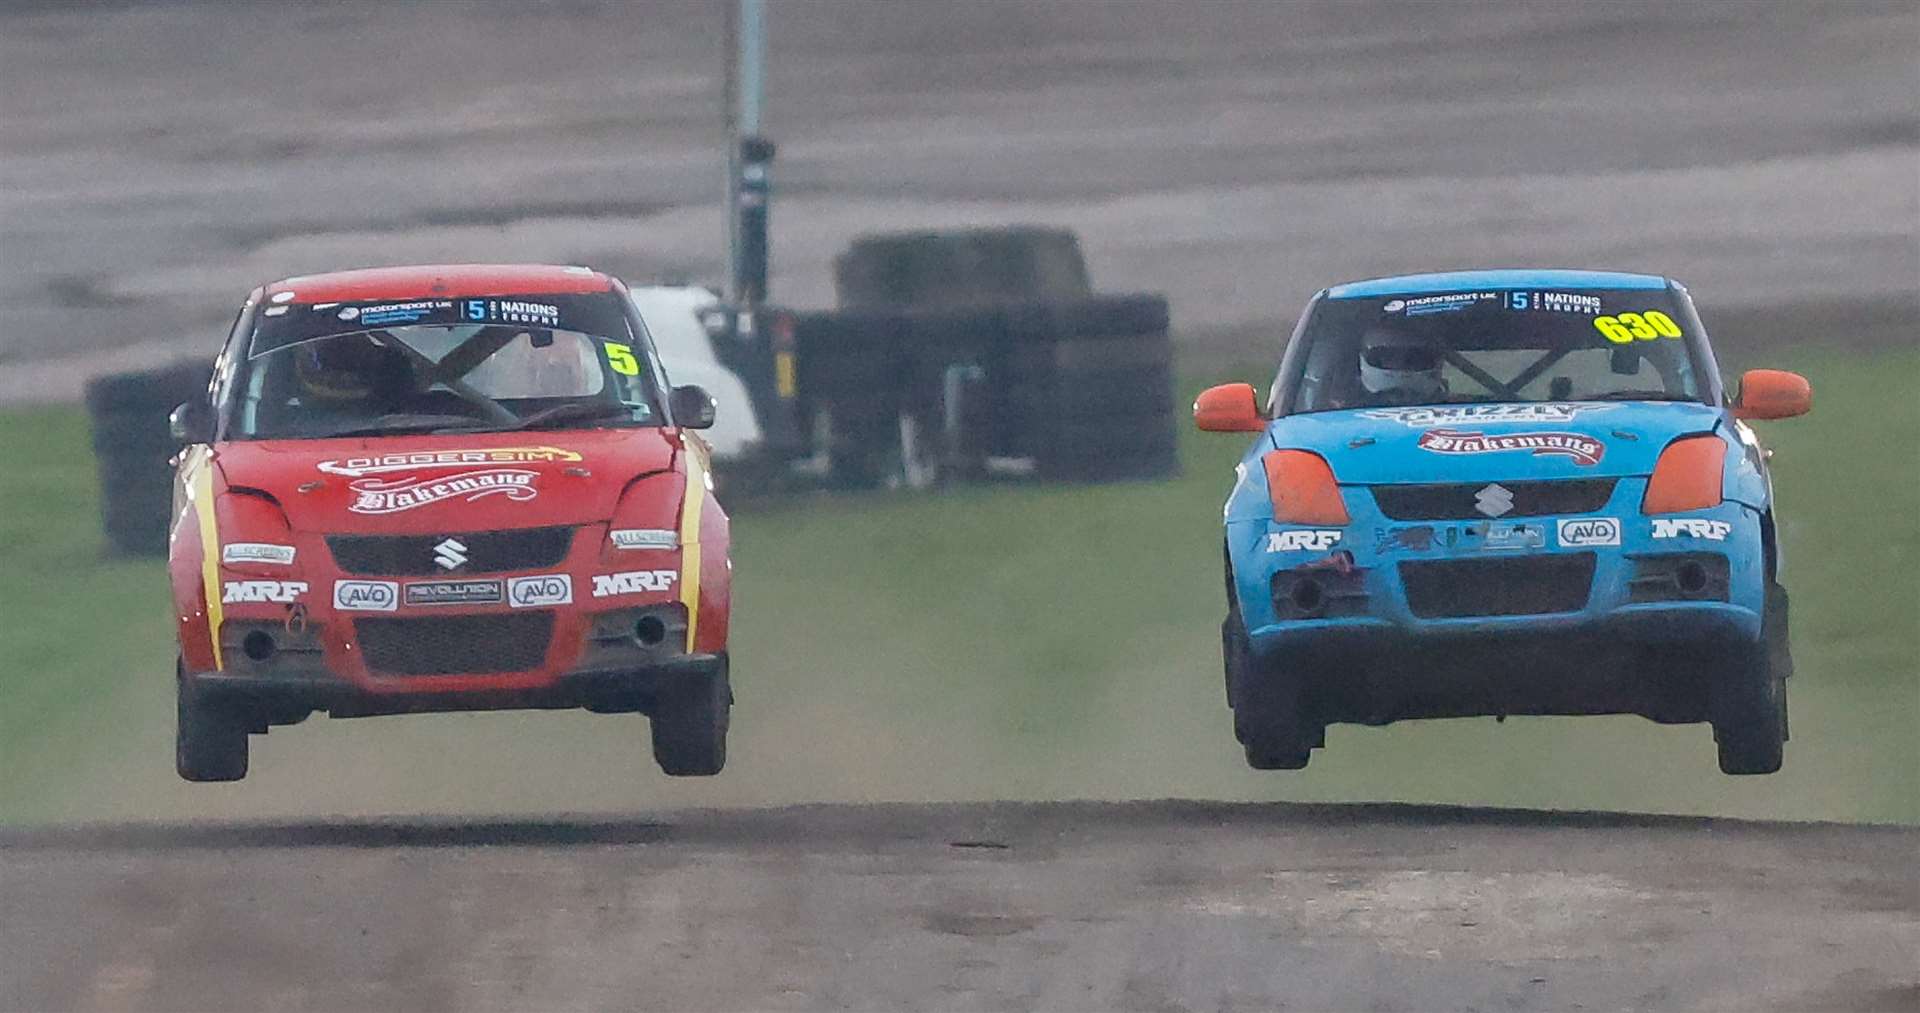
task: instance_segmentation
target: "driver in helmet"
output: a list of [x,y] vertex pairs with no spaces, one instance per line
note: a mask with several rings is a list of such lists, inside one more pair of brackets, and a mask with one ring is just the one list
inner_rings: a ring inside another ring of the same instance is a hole
[[415,371],[412,361],[403,353],[378,342],[368,335],[358,333],[307,342],[294,351],[301,401],[309,408],[376,415],[401,411],[414,390]]
[[1362,334],[1360,361],[1360,380],[1371,402],[1376,404],[1395,405],[1431,404],[1446,401],[1449,392],[1441,373],[1441,357],[1431,341],[1380,323]]

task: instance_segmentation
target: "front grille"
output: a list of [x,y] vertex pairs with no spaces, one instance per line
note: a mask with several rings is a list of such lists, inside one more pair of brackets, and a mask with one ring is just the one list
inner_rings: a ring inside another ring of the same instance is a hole
[[1478,509],[1478,497],[1489,485],[1499,484],[1513,496],[1512,508],[1499,514],[1499,518],[1591,513],[1604,507],[1611,497],[1617,478],[1596,478],[1592,479],[1464,483],[1423,485],[1384,485],[1371,487],[1376,503],[1386,517],[1396,520],[1433,520],[1482,519],[1492,516]]
[[441,575],[450,572],[436,561],[436,547],[450,538],[460,543],[467,562],[455,569],[459,573],[488,573],[553,567],[563,560],[571,546],[573,527],[557,527],[399,536],[367,535],[329,535],[326,543],[342,571],[356,575]]
[[1587,604],[1596,561],[1593,553],[1568,554],[1512,558],[1404,561],[1399,564],[1399,571],[1411,611],[1419,618],[1529,615],[1579,611]]
[[523,671],[539,667],[544,661],[553,630],[554,614],[550,611],[496,615],[418,618],[361,618],[354,621],[355,632],[368,670],[377,675],[425,675],[478,674]]

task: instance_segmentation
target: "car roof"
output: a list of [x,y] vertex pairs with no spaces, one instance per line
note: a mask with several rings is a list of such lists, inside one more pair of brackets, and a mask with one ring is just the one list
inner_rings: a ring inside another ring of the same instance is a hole
[[1544,269],[1498,269],[1414,274],[1358,281],[1332,286],[1324,292],[1329,299],[1367,298],[1394,295],[1411,295],[1489,289],[1573,288],[1578,289],[1665,289],[1670,281],[1661,275],[1616,272]]
[[304,303],[473,296],[502,296],[545,293],[594,293],[610,291],[613,285],[610,276],[586,267],[520,264],[464,264],[400,266],[349,270],[288,278],[266,285],[262,294],[266,298],[292,291],[291,300]]

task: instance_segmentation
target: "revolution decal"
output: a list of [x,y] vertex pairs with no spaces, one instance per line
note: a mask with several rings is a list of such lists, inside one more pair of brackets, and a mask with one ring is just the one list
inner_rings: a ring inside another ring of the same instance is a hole
[[498,604],[504,599],[503,581],[490,579],[486,580],[459,580],[416,582],[407,583],[404,588],[404,602],[409,606],[486,604]]
[[1657,518],[1652,521],[1651,537],[1655,539],[1668,539],[1684,537],[1692,537],[1715,541],[1724,541],[1730,533],[1732,525],[1728,522],[1701,518]]
[[1477,405],[1454,405],[1378,408],[1359,411],[1361,417],[1394,421],[1415,428],[1437,424],[1531,422],[1567,422],[1584,413],[1610,410],[1620,406],[1608,403],[1539,402],[1531,403]]
[[452,499],[471,502],[493,495],[501,495],[512,501],[523,502],[537,498],[537,472],[521,469],[498,468],[471,471],[432,479],[410,477],[389,480],[363,479],[348,485],[356,497],[347,509],[355,513],[378,515],[393,514]]
[[1557,537],[1559,545],[1566,547],[1605,546],[1619,546],[1621,542],[1621,526],[1616,518],[1568,518],[1557,520]]
[[394,581],[341,580],[334,583],[333,604],[336,609],[348,611],[396,611],[400,591]]
[[247,580],[225,582],[222,604],[253,603],[292,603],[308,590],[308,584],[300,581]]
[[1301,551],[1324,551],[1341,542],[1342,532],[1337,530],[1313,530],[1302,529],[1268,533],[1266,552]]
[[1605,444],[1594,438],[1570,432],[1536,432],[1490,435],[1476,431],[1433,429],[1422,434],[1417,441],[1419,447],[1430,452],[1451,455],[1471,455],[1517,451],[1526,451],[1535,456],[1566,456],[1582,467],[1596,465],[1604,455]]
[[548,446],[523,446],[451,451],[397,453],[323,461],[317,465],[318,471],[355,478],[386,473],[426,469],[521,463],[554,462],[570,463],[582,461],[582,456],[576,452]]
[[1484,522],[1472,529],[1481,536],[1480,549],[1499,551],[1542,548],[1545,544],[1545,529],[1543,525],[1523,522]]

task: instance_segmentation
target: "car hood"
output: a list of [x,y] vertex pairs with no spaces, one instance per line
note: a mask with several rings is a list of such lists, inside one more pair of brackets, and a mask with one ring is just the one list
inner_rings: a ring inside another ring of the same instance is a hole
[[1267,430],[1276,447],[1314,450],[1327,458],[1338,481],[1347,484],[1404,484],[1651,475],[1661,450],[1675,437],[1715,430],[1722,412],[1699,402],[1560,402],[1361,409],[1298,414],[1275,420]]
[[636,476],[671,468],[681,439],[678,429],[629,428],[308,440],[249,441],[217,444],[215,459],[229,488],[261,491],[279,503],[296,531],[399,534],[577,524],[609,519],[626,484]]

